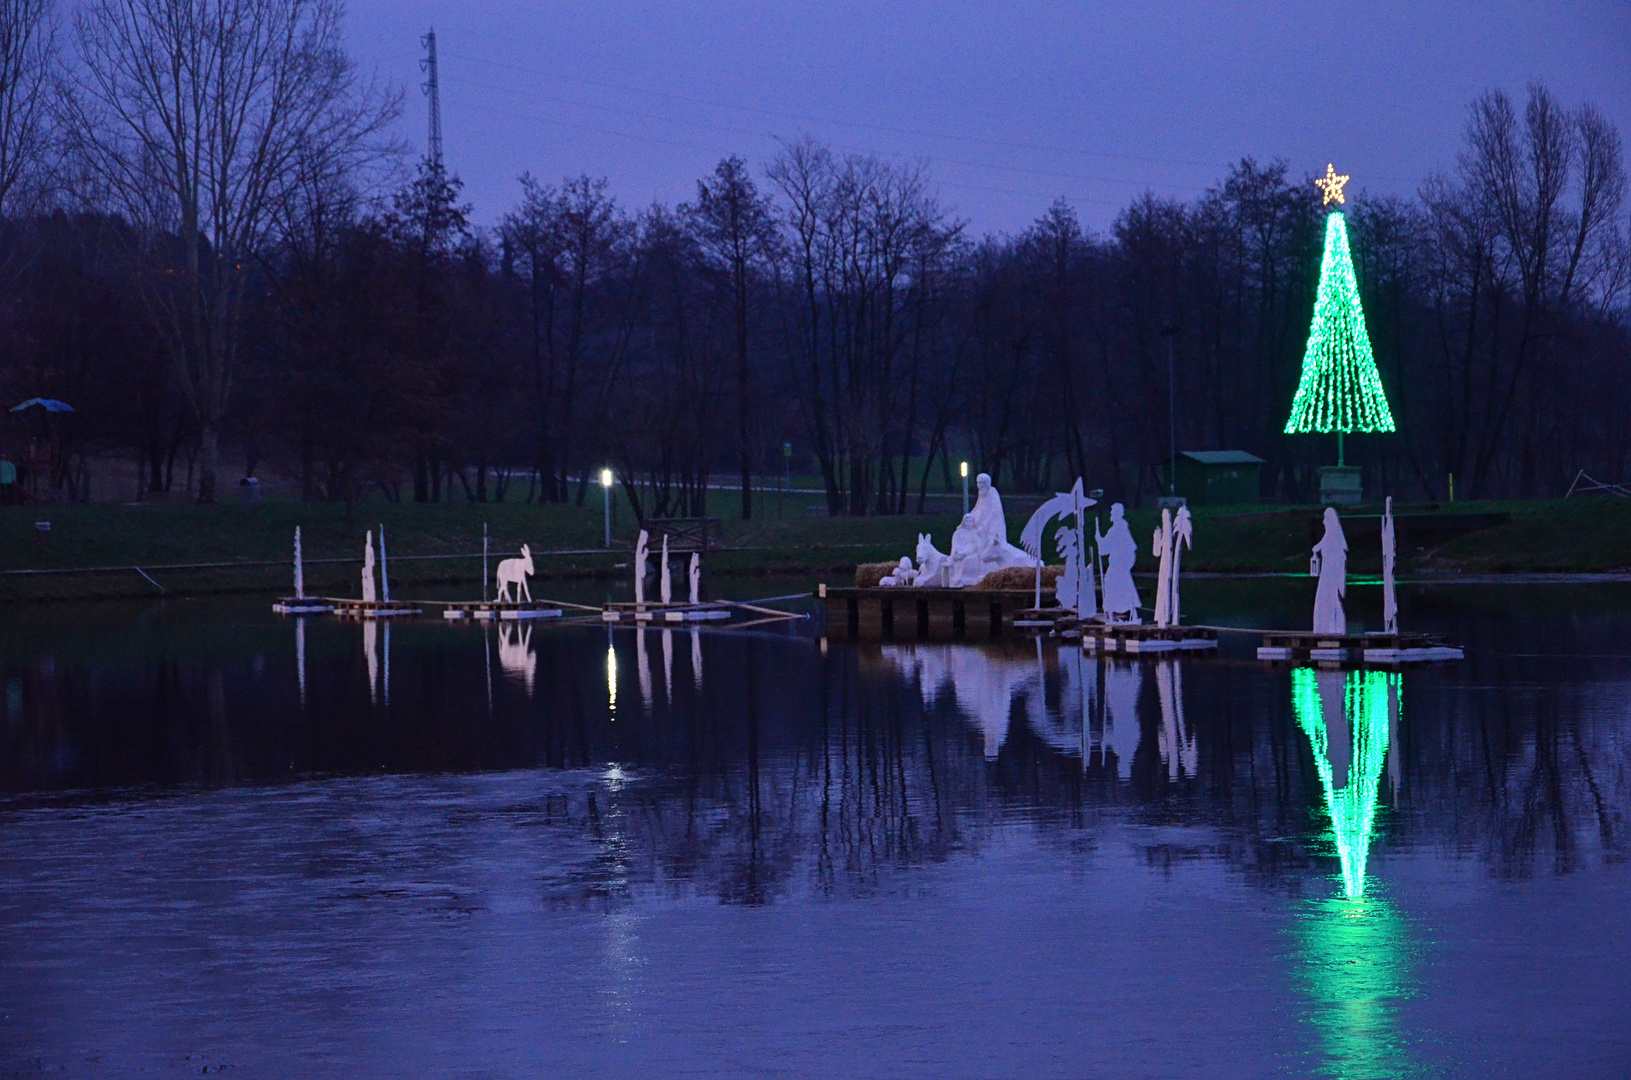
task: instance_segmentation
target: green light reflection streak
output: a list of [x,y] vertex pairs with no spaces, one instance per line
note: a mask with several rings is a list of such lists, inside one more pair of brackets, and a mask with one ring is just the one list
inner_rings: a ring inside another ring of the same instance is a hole
[[1366,896],[1366,871],[1380,784],[1401,687],[1398,674],[1382,672],[1317,672],[1299,668],[1292,673],[1293,704],[1297,722],[1309,738],[1330,821],[1330,835],[1341,866],[1344,895],[1303,903],[1292,929],[1301,946],[1298,973],[1311,1005],[1307,1019],[1319,1032],[1322,1061],[1309,1071],[1344,1079],[1422,1076],[1428,1071],[1415,1057],[1397,1021],[1397,1001],[1415,995],[1409,979],[1411,952],[1408,923],[1387,897]]
[[[1331,833],[1341,866],[1345,893],[1349,900],[1362,898],[1380,780],[1388,749],[1390,696],[1400,693],[1398,674],[1372,671],[1351,672],[1340,691],[1334,684],[1341,674],[1300,668],[1292,672],[1293,701],[1297,722],[1309,736],[1331,823]],[[1347,737],[1351,729],[1351,747],[1337,747],[1338,753],[1352,751],[1338,759],[1347,765],[1339,776],[1333,768],[1330,736]]]

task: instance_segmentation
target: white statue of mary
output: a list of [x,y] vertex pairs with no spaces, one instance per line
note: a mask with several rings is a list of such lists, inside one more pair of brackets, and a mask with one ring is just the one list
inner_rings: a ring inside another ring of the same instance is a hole
[[1324,514],[1324,535],[1312,551],[1310,573],[1319,578],[1313,617],[1313,632],[1323,634],[1345,635],[1347,630],[1342,600],[1345,595],[1345,576],[1347,545],[1338,514],[1334,508],[1326,507]]
[[951,555],[951,586],[956,587],[974,586],[990,572],[1010,567],[1033,567],[1036,561],[1024,551],[1008,542],[1006,521],[1000,495],[992,484],[989,474],[981,473],[976,478],[978,493],[976,504],[953,535]]

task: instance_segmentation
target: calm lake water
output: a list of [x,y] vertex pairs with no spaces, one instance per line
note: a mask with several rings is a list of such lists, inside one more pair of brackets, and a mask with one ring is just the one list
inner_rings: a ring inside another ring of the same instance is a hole
[[[1631,847],[1631,586],[1409,588],[1406,625],[1448,631],[1469,648],[1467,662],[1384,676],[1259,665],[1248,638],[1229,639],[1220,657],[1131,664],[1096,660],[1054,642],[940,644],[822,641],[819,620],[695,634],[562,625],[500,631],[426,621],[383,629],[272,617],[266,599],[6,608],[0,630],[0,1076],[230,1075],[244,1077],[832,1076],[837,1077],[1599,1077],[1631,1075]],[[1192,582],[1185,614],[1237,626],[1295,625],[1306,617],[1312,582]],[[1375,622],[1375,589],[1355,585],[1350,614]],[[738,596],[794,591],[791,583],[743,581]]]

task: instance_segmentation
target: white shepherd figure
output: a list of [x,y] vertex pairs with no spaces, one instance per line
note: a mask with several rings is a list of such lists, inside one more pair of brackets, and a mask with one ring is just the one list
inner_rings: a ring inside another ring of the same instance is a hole
[[689,603],[696,606],[700,601],[700,553],[693,552],[689,564],[688,578],[689,586]]
[[665,605],[672,603],[672,582],[670,570],[668,537],[665,533],[663,538],[661,558],[660,591],[661,602]]
[[[529,546],[524,543],[521,547],[522,557],[502,560],[496,568],[496,598],[498,602],[519,602],[523,595],[528,602],[532,601],[526,577],[534,573],[534,566]],[[510,587],[514,586],[512,598]]]
[[1393,534],[1393,496],[1389,495],[1382,507],[1382,629],[1393,635],[1399,633],[1399,593],[1393,582],[1393,572],[1399,558],[1399,549]]
[[1314,633],[1342,635],[1346,633],[1346,620],[1342,600],[1345,595],[1345,575],[1347,546],[1337,511],[1328,506],[1324,513],[1324,536],[1313,549],[1310,565],[1310,574],[1319,578],[1313,617],[1313,629]]
[[1173,535],[1173,526],[1170,508],[1163,508],[1161,512],[1161,522],[1153,534],[1152,555],[1159,559],[1157,591],[1154,609],[1154,625],[1165,627],[1172,625],[1171,606]]
[[649,536],[647,531],[643,529],[638,533],[634,562],[634,585],[635,601],[638,606],[644,603],[644,590],[647,571],[647,562],[649,555]]
[[1103,578],[1103,607],[1107,622],[1137,623],[1141,621],[1139,614],[1140,600],[1132,575],[1138,552],[1138,546],[1125,519],[1124,504],[1116,503],[1111,506],[1111,526],[1099,542],[1100,555],[1108,561]]
[[1070,518],[1074,525],[1057,530],[1056,541],[1065,563],[1065,571],[1056,590],[1061,604],[1079,613],[1082,602],[1079,594],[1082,580],[1080,569],[1081,550],[1085,547],[1084,524],[1085,509],[1096,505],[1096,501],[1084,495],[1082,480],[1078,477],[1070,492],[1059,493],[1043,503],[1028,521],[1021,534],[1021,548],[1036,561],[1036,605],[1040,608],[1040,585],[1043,538],[1047,523],[1055,517]]
[[365,535],[365,547],[364,562],[362,570],[362,599],[364,603],[374,604],[377,599],[374,573],[375,569],[375,559],[372,538],[372,532],[368,531]]

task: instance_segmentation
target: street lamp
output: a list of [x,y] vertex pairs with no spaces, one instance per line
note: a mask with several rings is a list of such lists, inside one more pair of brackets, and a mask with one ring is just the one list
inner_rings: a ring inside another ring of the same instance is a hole
[[969,468],[967,460],[960,463],[960,473],[962,481],[962,513],[966,517],[969,511],[968,502],[968,484]]
[[613,481],[613,474],[611,468],[602,468],[600,475],[600,482],[603,489],[604,544],[607,549],[611,548],[610,523],[610,493]]
[[1175,417],[1175,381],[1174,342],[1176,330],[1174,324],[1168,323],[1161,326],[1160,334],[1167,339],[1169,356],[1169,448],[1170,452],[1169,465],[1169,495],[1176,496],[1176,440]]

